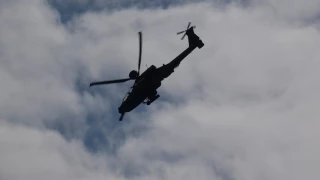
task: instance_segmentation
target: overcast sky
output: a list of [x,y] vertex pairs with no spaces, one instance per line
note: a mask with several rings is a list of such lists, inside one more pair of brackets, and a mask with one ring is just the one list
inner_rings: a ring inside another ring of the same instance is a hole
[[[319,32],[320,0],[290,0],[200,1],[196,0],[182,1],[102,1],[72,0],[66,1],[48,0],[0,0],[0,81],[2,90],[0,94],[0,180],[48,180],[163,179],[266,180],[284,180],[319,179],[320,125],[320,88],[319,73],[320,61],[320,37]],[[196,26],[195,33],[202,39],[205,45],[202,49],[197,49],[186,58],[169,78],[164,81],[159,89],[160,98],[148,107],[142,105],[125,116],[124,121],[119,123],[117,109],[133,82],[89,88],[89,83],[93,81],[128,77],[130,71],[138,67],[138,32],[143,31],[142,71],[152,64],[159,66],[172,60],[188,46],[187,38],[182,41],[176,32],[183,30],[190,20]]]

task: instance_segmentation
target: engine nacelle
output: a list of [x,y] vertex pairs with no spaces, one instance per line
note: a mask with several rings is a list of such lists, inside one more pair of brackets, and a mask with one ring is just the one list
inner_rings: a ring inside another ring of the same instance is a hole
[[138,76],[138,72],[136,70],[132,70],[129,74],[129,77],[132,79],[136,79]]

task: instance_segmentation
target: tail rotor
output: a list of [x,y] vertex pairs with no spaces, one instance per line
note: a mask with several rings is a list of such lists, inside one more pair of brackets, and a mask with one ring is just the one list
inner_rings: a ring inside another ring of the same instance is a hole
[[196,28],[196,26],[191,26],[190,28],[191,22],[189,22],[187,27],[186,30],[182,31],[177,33],[177,35],[184,33],[184,34],[181,39],[182,40],[183,40],[185,36],[188,29],[192,28]]

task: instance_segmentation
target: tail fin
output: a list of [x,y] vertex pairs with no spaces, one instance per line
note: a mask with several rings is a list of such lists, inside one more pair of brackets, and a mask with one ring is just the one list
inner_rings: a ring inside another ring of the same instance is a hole
[[187,37],[188,35],[189,47],[198,47],[200,50],[204,45],[204,44],[200,38],[195,34],[193,28],[194,30],[194,27],[190,27],[186,32]]

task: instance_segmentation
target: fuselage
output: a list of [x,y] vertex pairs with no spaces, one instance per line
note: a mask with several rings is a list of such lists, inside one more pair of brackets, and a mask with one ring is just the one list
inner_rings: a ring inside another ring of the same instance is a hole
[[194,47],[189,47],[184,51],[182,53],[169,63],[158,68],[157,68],[153,65],[151,66],[143,73],[141,75],[136,81],[133,87],[131,92],[127,95],[127,97],[122,103],[118,109],[121,114],[126,113],[124,112],[129,112],[135,108],[143,102],[146,98],[154,96],[157,92],[156,91],[161,85],[161,81],[168,77],[173,73],[175,68],[179,66],[180,62],[189,54],[196,48]]
[[132,111],[135,108],[143,102],[148,96],[148,94],[147,96],[149,90],[148,90],[147,86],[143,85],[139,86],[138,86],[134,88],[133,88],[131,92],[127,92],[129,93],[122,103],[118,109],[119,111],[119,113],[123,114],[123,113]]
[[147,98],[153,96],[156,92],[156,91],[161,85],[161,80],[158,75],[158,69],[153,65],[140,75],[138,79],[136,79],[131,91],[128,92],[127,96],[122,103],[118,109],[120,113],[129,112],[135,108],[139,105]]
[[161,85],[161,81],[170,76],[174,71],[174,69],[178,67],[182,60],[192,52],[196,47],[201,48],[205,45],[203,43],[195,33],[194,35],[193,28],[190,28],[186,33],[188,35],[189,43],[189,47],[186,49],[170,62],[158,68],[153,65],[149,67],[146,71],[141,74],[135,82],[131,92],[129,92],[128,96],[122,103],[118,109],[121,114],[126,113],[124,112],[129,112],[135,108],[140,104],[147,98],[153,97],[157,94],[157,90]]

